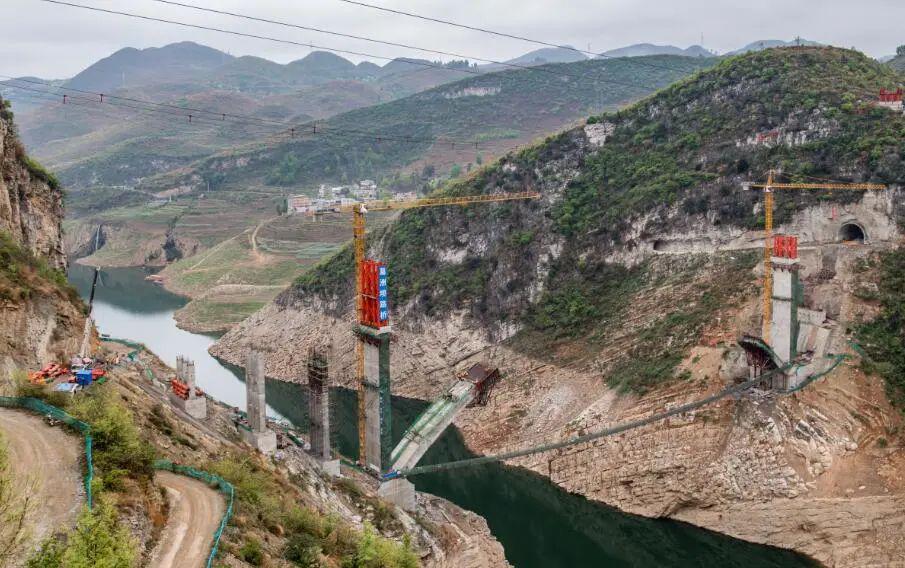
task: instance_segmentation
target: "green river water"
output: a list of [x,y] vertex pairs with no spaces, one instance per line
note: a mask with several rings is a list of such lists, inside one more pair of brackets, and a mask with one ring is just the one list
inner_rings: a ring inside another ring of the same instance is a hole
[[[417,488],[443,497],[484,517],[495,537],[503,544],[508,561],[518,568],[637,567],[801,567],[814,565],[807,559],[787,551],[751,544],[678,522],[647,519],[623,513],[562,490],[541,476],[516,468],[494,464],[411,478]],[[139,269],[111,269],[103,272],[95,301],[94,316],[102,333],[142,342],[169,364],[174,366],[177,353],[195,360],[199,386],[214,397],[234,406],[245,408],[245,390],[241,373],[211,357],[206,350],[216,337],[178,330],[172,315],[186,300],[144,280],[146,273]],[[269,414],[288,419],[303,429],[306,423],[304,391],[297,385],[268,380],[267,394]],[[355,392],[339,389],[334,391],[336,436],[339,451],[352,457],[357,453]],[[451,427],[429,451],[421,463],[437,463],[471,456],[459,432]],[[426,402],[394,397],[393,404],[394,434],[398,437],[426,406]],[[68,277],[84,296],[88,292],[92,269],[73,264]]]

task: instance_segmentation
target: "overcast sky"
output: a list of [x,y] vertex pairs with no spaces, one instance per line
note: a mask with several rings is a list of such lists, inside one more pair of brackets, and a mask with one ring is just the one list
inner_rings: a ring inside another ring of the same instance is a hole
[[[897,45],[905,44],[905,0],[613,0],[367,0],[371,3],[556,43],[600,51],[642,42],[687,46],[700,43],[702,32],[705,46],[723,53],[759,39],[792,39],[796,36],[834,45],[857,48],[874,57],[893,53]],[[0,0],[0,17],[3,21],[0,39],[0,75],[32,75],[48,78],[67,78],[122,47],[152,47],[189,39],[238,55],[256,55],[283,63],[303,57],[310,49],[92,12],[33,0]],[[514,57],[540,46],[380,12],[334,0],[181,0],[186,3],[498,60]],[[145,0],[71,0],[71,2],[259,34],[391,57],[403,56],[437,58],[428,54],[202,13]]]

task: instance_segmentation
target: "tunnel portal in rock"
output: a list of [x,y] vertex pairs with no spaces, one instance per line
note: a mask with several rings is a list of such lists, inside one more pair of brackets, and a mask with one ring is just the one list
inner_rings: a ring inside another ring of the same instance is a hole
[[843,242],[855,242],[862,243],[867,241],[867,234],[863,227],[858,222],[846,222],[840,227],[839,234],[839,240]]

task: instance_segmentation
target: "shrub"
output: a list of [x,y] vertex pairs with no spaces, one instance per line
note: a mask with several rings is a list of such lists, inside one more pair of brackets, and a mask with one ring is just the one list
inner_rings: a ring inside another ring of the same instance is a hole
[[263,564],[264,554],[260,541],[252,537],[249,537],[239,551],[238,557],[242,560],[254,566],[260,566]]
[[46,540],[37,553],[28,560],[27,568],[132,568],[137,557],[137,548],[129,530],[117,522],[116,509],[107,501],[100,498],[93,509],[84,508],[79,517],[76,527],[67,536],[64,542],[54,538]]
[[56,176],[44,168],[45,167],[32,158],[25,156],[22,159],[29,172],[36,178],[47,183],[50,188],[56,190],[60,189],[60,184]]
[[123,477],[150,478],[153,473],[154,448],[140,436],[131,414],[124,406],[109,385],[95,385],[90,391],[74,400],[70,412],[77,418],[91,425],[93,442],[94,462],[101,473],[104,485],[112,489],[120,488]]
[[312,534],[307,533],[293,534],[288,540],[284,553],[285,558],[304,568],[318,568],[321,564],[321,540]]

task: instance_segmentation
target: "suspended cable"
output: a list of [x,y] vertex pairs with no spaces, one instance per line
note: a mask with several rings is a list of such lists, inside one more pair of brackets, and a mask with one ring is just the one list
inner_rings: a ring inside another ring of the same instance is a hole
[[[128,12],[113,10],[92,6],[67,2],[60,0],[38,0],[43,2],[110,14],[125,16],[144,20],[221,33],[237,36],[275,42],[302,47],[377,59],[388,61],[394,61],[398,58],[387,57],[369,53],[322,46],[305,42],[299,42],[282,38],[278,38],[190,23],[154,17]],[[452,71],[479,75],[484,74],[479,71],[465,68],[451,67],[419,60],[407,59],[403,61],[408,64],[439,69],[446,71]]]
[[[622,58],[583,50],[569,46],[556,44],[508,33],[450,21],[405,11],[367,3],[355,0],[338,0],[341,2],[408,17],[455,27],[468,30],[521,41],[543,46],[566,50],[581,54],[610,59],[635,59],[633,58]],[[632,63],[653,68],[675,71],[671,68],[652,64],[639,60],[633,60]]]
[[[242,19],[330,35],[407,49],[465,59],[517,69],[539,72],[551,72],[561,74],[562,70],[556,71],[536,66],[525,65],[470,55],[378,39],[292,23],[210,8],[195,5],[171,0],[149,0],[160,3],[187,8],[204,12],[230,16]],[[680,71],[673,68],[649,64],[646,66],[672,71]]]
[[[64,104],[73,104],[78,101],[82,103],[75,106],[85,107],[94,105],[96,109],[102,105],[132,109],[146,114],[153,113],[171,117],[180,117],[193,124],[197,123],[212,126],[220,126],[226,123],[248,122],[249,116],[224,113],[124,97],[115,97],[108,94],[101,104],[101,93],[55,86],[32,80],[12,78],[11,81],[22,81],[32,84],[41,85],[54,90],[73,90],[80,95],[62,95]],[[302,139],[312,136],[352,137],[371,140],[376,142],[429,143],[449,144],[454,147],[481,149],[486,143],[473,140],[458,140],[440,136],[430,137],[406,136],[339,127],[314,121],[293,126],[286,122],[266,121],[267,124],[250,124],[246,126],[262,128],[269,125],[281,127],[278,132],[269,132],[272,136],[293,139]],[[17,84],[7,81],[1,84],[11,88],[48,95],[59,101],[60,94]],[[164,108],[150,108],[124,103],[119,100],[135,101],[140,104],[160,106]],[[202,116],[192,113],[207,114]],[[94,95],[90,97],[82,95]]]
[[[356,51],[345,50],[279,38],[248,33],[154,17],[128,12],[107,9],[57,0],[38,0],[43,2],[135,18],[150,21],[245,37],[311,48],[340,53],[395,62],[399,58],[394,58]],[[584,76],[571,73],[562,69],[555,69],[548,66],[526,66],[514,64],[505,64],[522,69],[544,73],[559,77],[567,76],[577,79],[584,79]],[[415,59],[404,59],[404,63],[451,71],[457,71],[474,75],[484,75],[485,72],[469,68],[449,67],[444,65],[431,63]],[[596,81],[639,89],[656,89],[656,87],[611,79],[601,78]],[[674,68],[661,67],[661,69],[673,72],[680,71]]]

